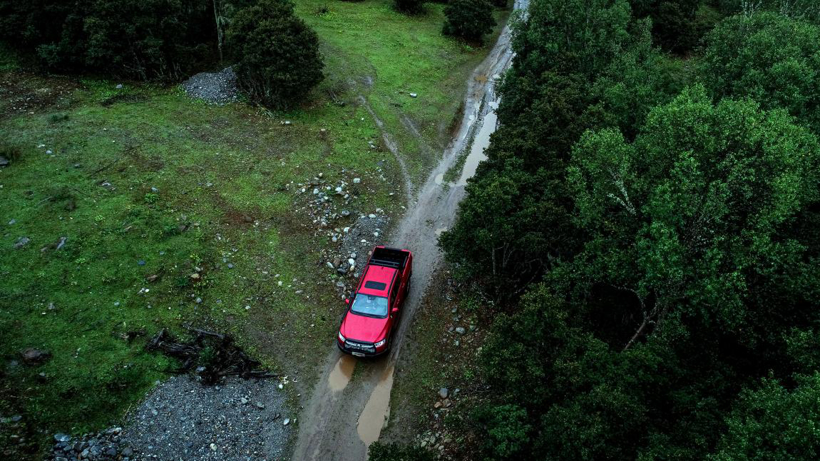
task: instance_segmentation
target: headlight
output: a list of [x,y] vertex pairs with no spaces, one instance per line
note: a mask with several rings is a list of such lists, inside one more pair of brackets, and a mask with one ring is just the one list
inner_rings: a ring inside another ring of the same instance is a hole
[[377,348],[383,346],[386,342],[386,338],[382,340],[375,343],[375,347]]
[[341,332],[338,333],[338,338],[341,342],[345,342],[346,338],[341,334]]

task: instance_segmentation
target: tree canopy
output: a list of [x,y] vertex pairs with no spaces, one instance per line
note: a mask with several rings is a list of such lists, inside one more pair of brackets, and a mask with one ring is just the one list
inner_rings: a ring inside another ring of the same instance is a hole
[[468,419],[486,459],[815,459],[817,452],[817,375],[820,362],[817,301],[820,278],[820,179],[814,81],[818,69],[815,24],[780,13],[756,12],[724,19],[705,39],[702,55],[689,62],[668,56],[653,46],[663,37],[656,21],[661,2],[631,2],[648,10],[631,12],[628,2],[534,0],[528,18],[516,26],[514,63],[500,85],[499,127],[460,207],[456,225],[440,238],[448,259],[463,277],[480,286],[495,302],[486,317],[494,321],[481,353],[482,379],[492,392]]
[[769,12],[760,12],[755,14],[733,16],[721,22],[706,38],[706,48],[701,61],[700,71],[703,76],[703,82],[715,97],[751,98],[761,103],[764,108],[783,108],[799,119],[812,126],[815,131],[820,130],[820,26],[800,20]]

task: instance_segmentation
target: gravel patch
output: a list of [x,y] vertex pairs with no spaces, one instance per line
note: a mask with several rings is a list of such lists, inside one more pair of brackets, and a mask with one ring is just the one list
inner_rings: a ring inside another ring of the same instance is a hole
[[219,72],[211,73],[203,72],[193,76],[182,84],[183,88],[189,96],[201,99],[213,104],[222,105],[236,101],[238,97],[239,92],[237,87],[236,76],[231,66]]
[[347,233],[343,236],[341,247],[341,255],[342,261],[355,255],[353,259],[355,263],[352,270],[356,279],[358,275],[364,267],[374,246],[385,244],[385,237],[384,230],[388,224],[388,219],[382,215],[361,215]]
[[178,376],[170,379],[158,386],[129,418],[121,438],[145,459],[176,460],[235,460],[284,459],[293,426],[292,418],[285,404],[285,395],[278,389],[276,380],[245,380],[238,378],[228,378],[220,385],[204,386],[189,376]]

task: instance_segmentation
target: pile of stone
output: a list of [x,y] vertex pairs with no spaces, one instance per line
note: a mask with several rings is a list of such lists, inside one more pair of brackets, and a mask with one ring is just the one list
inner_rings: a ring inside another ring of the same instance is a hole
[[56,461],[102,461],[117,460],[126,461],[140,459],[139,455],[122,439],[122,427],[113,427],[104,431],[94,434],[87,434],[77,438],[60,433],[54,435],[55,444],[46,459]]
[[184,90],[190,96],[201,99],[213,104],[222,105],[237,101],[239,93],[237,86],[236,76],[231,66],[219,72],[211,73],[203,72],[193,76],[182,84]]

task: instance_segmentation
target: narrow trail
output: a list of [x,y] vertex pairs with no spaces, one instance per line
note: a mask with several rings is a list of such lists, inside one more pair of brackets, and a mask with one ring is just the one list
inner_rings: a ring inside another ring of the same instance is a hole
[[359,95],[357,99],[362,106],[366,109],[373,119],[381,132],[383,141],[387,148],[393,155],[399,164],[404,184],[405,193],[406,197],[411,197],[413,193],[414,188],[409,171],[403,158],[402,157],[397,144],[386,130],[383,122],[374,111],[367,100],[363,95]]
[[[306,406],[299,419],[299,433],[293,457],[294,461],[313,460],[361,461],[366,459],[368,446],[378,438],[389,417],[389,405],[393,379],[393,371],[409,327],[433,275],[440,264],[442,256],[437,245],[437,236],[453,224],[458,206],[465,194],[466,179],[473,174],[496,123],[492,109],[498,106],[494,88],[495,81],[510,65],[513,55],[510,44],[511,37],[509,27],[505,27],[488,56],[473,72],[469,80],[462,121],[454,138],[446,148],[439,164],[418,191],[417,197],[388,240],[390,246],[410,249],[414,254],[414,271],[413,282],[390,353],[376,360],[359,360],[341,353],[333,345],[323,365],[323,371]],[[444,174],[467,147],[471,149],[461,178],[456,183],[442,184]],[[529,0],[516,0],[515,9],[526,9]],[[394,152],[402,168],[406,170],[398,152]],[[412,184],[406,184],[408,192],[413,189]],[[390,137],[384,132],[386,144]]]

